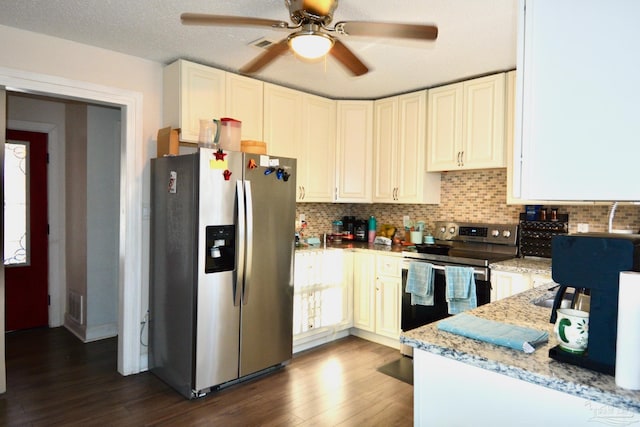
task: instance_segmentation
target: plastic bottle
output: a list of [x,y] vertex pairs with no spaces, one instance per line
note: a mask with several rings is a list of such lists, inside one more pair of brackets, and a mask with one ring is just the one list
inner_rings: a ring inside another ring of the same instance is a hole
[[372,214],[369,219],[368,226],[368,241],[369,243],[373,243],[375,239],[376,235],[376,226],[377,228],[376,219]]

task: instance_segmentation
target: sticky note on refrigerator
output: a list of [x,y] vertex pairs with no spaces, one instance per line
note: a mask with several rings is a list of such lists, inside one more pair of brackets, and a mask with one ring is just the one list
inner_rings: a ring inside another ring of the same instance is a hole
[[210,169],[223,170],[229,169],[228,168],[228,161],[226,160],[222,160],[210,159],[209,161]]

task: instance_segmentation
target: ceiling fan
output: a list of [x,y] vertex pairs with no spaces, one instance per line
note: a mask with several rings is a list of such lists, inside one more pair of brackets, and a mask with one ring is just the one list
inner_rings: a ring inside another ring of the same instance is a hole
[[246,74],[252,74],[259,71],[291,48],[296,54],[308,59],[316,59],[322,57],[328,53],[341,63],[355,76],[363,75],[370,70],[347,46],[331,33],[343,36],[361,36],[435,40],[438,34],[438,28],[434,25],[356,21],[339,22],[330,27],[334,12],[338,5],[338,0],[285,0],[285,4],[288,8],[293,25],[284,21],[260,18],[192,13],[181,13],[181,22],[186,25],[210,25],[266,27],[285,30],[296,30],[284,39],[269,46],[265,52],[239,70]]

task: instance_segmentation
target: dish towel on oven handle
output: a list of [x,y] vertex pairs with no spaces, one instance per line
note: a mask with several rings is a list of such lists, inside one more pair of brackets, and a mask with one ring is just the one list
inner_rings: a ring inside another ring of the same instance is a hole
[[529,328],[477,317],[467,313],[462,313],[443,320],[438,323],[437,328],[444,331],[489,343],[510,348],[528,353],[533,353],[536,347],[548,341],[548,333],[546,332]]
[[477,301],[474,271],[474,267],[454,266],[447,265],[445,268],[446,294],[446,300],[448,304],[448,314],[457,314],[477,307]]
[[433,267],[431,263],[417,262],[411,262],[409,265],[407,276],[406,292],[411,294],[411,305],[417,305],[434,306],[434,297],[433,290],[434,282]]

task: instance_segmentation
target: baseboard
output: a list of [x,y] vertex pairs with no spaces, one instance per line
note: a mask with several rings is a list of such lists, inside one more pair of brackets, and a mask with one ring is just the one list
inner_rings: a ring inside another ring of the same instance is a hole
[[394,339],[356,328],[350,328],[350,334],[373,342],[393,348],[400,350],[401,348],[401,344],[398,339]]
[[294,339],[293,350],[293,354],[310,349],[317,346],[345,337],[349,335],[349,330],[345,329],[337,332],[329,331],[323,334],[319,334],[305,339]]
[[118,335],[117,323],[111,323],[102,325],[92,326],[80,325],[71,317],[65,314],[65,318],[64,327],[76,336],[80,340],[85,343],[113,337]]
[[106,324],[94,326],[88,326],[86,330],[86,337],[85,342],[89,342],[96,341],[103,339],[114,337],[118,335],[118,326],[116,322]]

